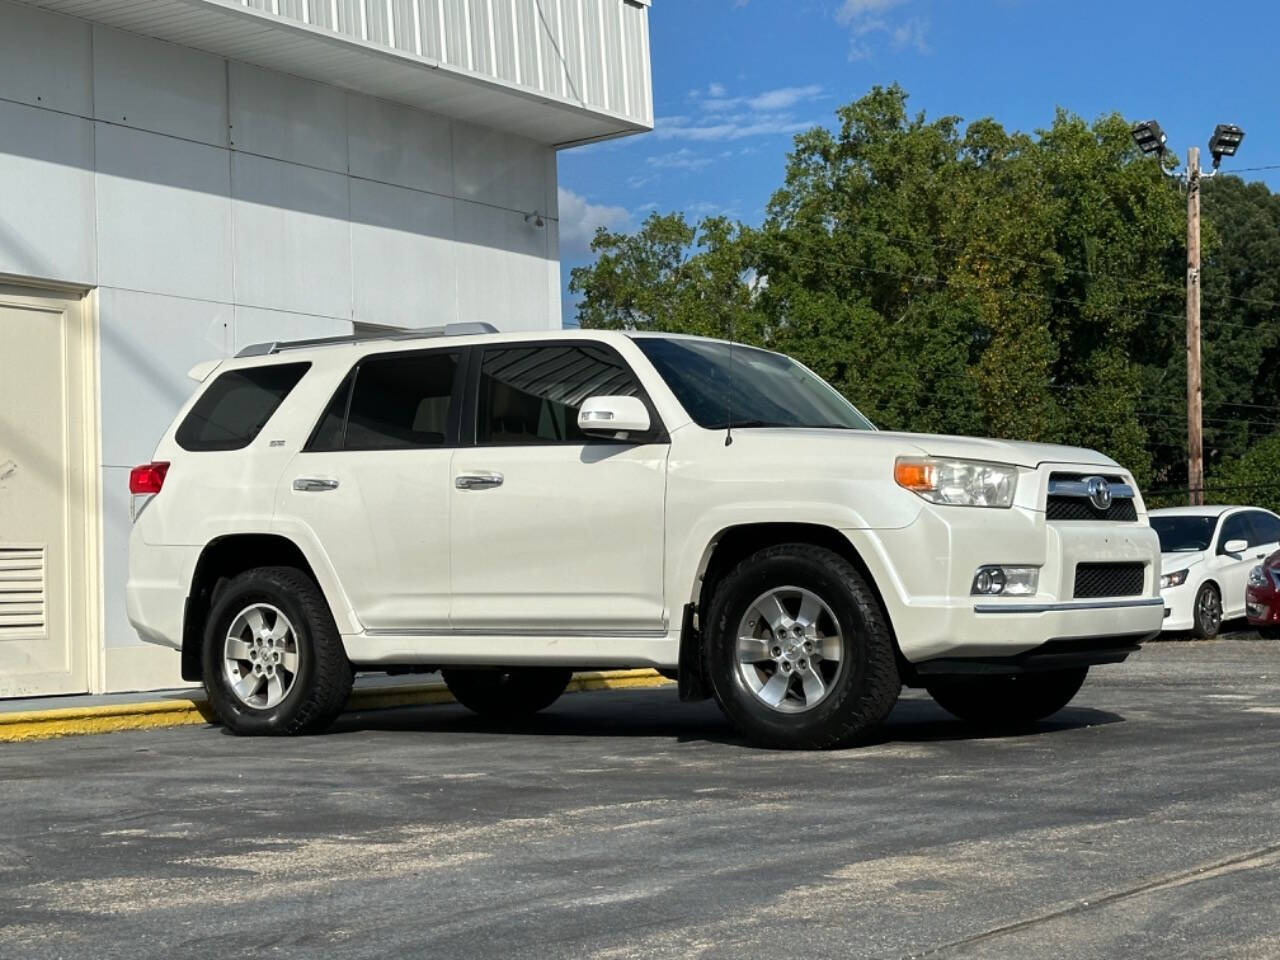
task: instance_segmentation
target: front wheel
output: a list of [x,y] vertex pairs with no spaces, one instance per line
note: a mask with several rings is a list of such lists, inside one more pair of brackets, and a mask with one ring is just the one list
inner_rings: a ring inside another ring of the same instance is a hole
[[315,582],[306,573],[291,567],[261,567],[239,574],[221,591],[208,617],[203,647],[203,674],[206,691],[217,716],[233,733],[253,735],[285,735],[312,732],[327,726],[345,707],[353,682],[352,670],[327,603]]
[[480,715],[498,719],[509,720],[529,716],[549,706],[563,694],[572,676],[571,670],[555,668],[514,668],[510,669],[451,669],[442,671],[442,676],[450,691],[459,702]]
[[1193,612],[1193,635],[1199,639],[1211,639],[1218,634],[1223,617],[1223,609],[1220,595],[1216,587],[1209,582],[1201,586],[1196,596]]
[[1073,699],[1083,684],[1088,671],[1087,667],[1068,670],[966,679],[951,680],[928,685],[926,690],[940,706],[960,719],[986,726],[1018,726],[1038,721],[1059,711]]
[[894,706],[901,688],[892,636],[880,603],[861,573],[842,555],[810,544],[786,544],[762,550],[742,561],[718,584],[707,616],[707,670],[717,702],[731,721],[755,743],[778,748],[829,748],[845,745],[864,737],[882,721]]

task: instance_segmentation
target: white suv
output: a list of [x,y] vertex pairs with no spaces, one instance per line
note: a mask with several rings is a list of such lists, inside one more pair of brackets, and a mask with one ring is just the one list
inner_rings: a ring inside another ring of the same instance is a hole
[[343,708],[355,671],[440,670],[459,701],[480,712],[511,718],[544,708],[563,692],[572,670],[649,666],[678,678],[682,699],[713,697],[741,730],[758,742],[789,747],[829,747],[859,738],[889,714],[903,683],[925,687],[947,711],[976,722],[1020,723],[1050,715],[1074,697],[1091,665],[1120,661],[1161,628],[1160,548],[1131,475],[1100,453],[1060,446],[881,432],[810,370],[780,354],[702,338],[592,331],[500,335],[480,323],[389,336],[257,345],[191,372],[204,383],[158,445],[154,462],[134,469],[128,612],[142,638],[181,650],[183,677],[202,680],[219,717],[238,733],[295,733],[321,728]]

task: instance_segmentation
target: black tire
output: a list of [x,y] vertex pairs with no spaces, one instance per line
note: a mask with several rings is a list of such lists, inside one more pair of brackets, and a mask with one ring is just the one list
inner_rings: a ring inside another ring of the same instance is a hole
[[1205,583],[1198,589],[1193,609],[1193,620],[1192,635],[1198,639],[1211,639],[1217,635],[1221,626],[1223,615],[1221,596],[1216,586],[1211,583]]
[[[891,712],[901,690],[892,635],[886,615],[864,576],[839,553],[809,544],[785,544],[764,549],[743,560],[716,585],[705,622],[705,651],[707,672],[717,704],[739,730],[757,745],[788,749],[826,749],[849,745],[866,737]],[[801,712],[785,713],[769,705],[750,689],[739,668],[737,628],[752,605],[768,591],[789,586],[812,592],[825,603],[839,628],[841,660],[822,697]]]
[[1280,627],[1270,626],[1264,626],[1256,628],[1260,636],[1263,640],[1280,640]]
[[[205,690],[217,716],[230,731],[243,735],[293,735],[315,732],[328,726],[346,707],[354,676],[331,613],[317,584],[304,572],[292,567],[260,567],[238,574],[220,593],[207,619],[202,652]],[[223,662],[227,634],[237,617],[253,604],[267,604],[281,611],[292,625],[296,640],[297,670],[282,700],[270,707],[252,707],[233,691]]]
[[1087,677],[1088,667],[1074,669],[1013,675],[953,680],[927,685],[926,690],[941,707],[960,719],[983,726],[1002,727],[1023,726],[1045,718],[1064,708],[1076,695]]
[[450,691],[459,702],[481,716],[503,720],[512,720],[532,715],[551,705],[564,693],[572,676],[572,670],[557,668],[513,668],[509,669],[448,669],[441,672]]

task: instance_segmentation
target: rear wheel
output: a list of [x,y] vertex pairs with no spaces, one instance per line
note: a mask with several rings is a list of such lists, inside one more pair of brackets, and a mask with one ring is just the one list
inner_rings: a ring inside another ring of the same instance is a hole
[[1079,691],[1088,673],[1086,668],[1015,675],[952,680],[928,685],[926,690],[940,706],[960,719],[988,726],[1014,726],[1028,724],[1052,715],[1067,705]]
[[549,706],[563,694],[572,676],[572,670],[557,668],[514,668],[510,669],[452,669],[441,672],[450,691],[459,702],[480,715],[500,719],[515,719],[533,714]]
[[761,550],[744,560],[718,584],[707,615],[707,669],[718,704],[739,729],[758,744],[783,748],[829,748],[845,745],[864,737],[889,714],[901,689],[892,637],[880,603],[859,571],[840,554],[808,544],[788,544]]
[[1201,586],[1196,596],[1193,612],[1193,625],[1192,632],[1195,637],[1201,639],[1210,639],[1217,635],[1221,626],[1223,615],[1221,598],[1217,588],[1211,582]]
[[283,735],[312,732],[327,726],[345,707],[354,678],[329,608],[316,583],[305,573],[292,567],[261,567],[239,574],[221,591],[207,621],[203,649],[203,675],[207,695],[219,719],[236,734]]

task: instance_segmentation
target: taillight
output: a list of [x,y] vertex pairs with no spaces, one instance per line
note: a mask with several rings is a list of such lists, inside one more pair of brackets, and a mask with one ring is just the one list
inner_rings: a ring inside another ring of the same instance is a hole
[[160,492],[170,465],[168,462],[153,462],[135,467],[131,470],[129,482],[130,493],[134,495],[153,495]]

